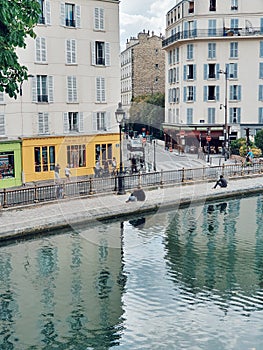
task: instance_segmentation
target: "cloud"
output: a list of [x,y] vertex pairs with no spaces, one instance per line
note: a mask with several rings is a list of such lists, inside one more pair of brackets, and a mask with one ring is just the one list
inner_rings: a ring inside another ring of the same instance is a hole
[[121,50],[125,49],[125,44],[127,39],[130,39],[130,37],[137,37],[137,34],[143,30],[152,32],[153,30],[157,36],[161,33],[165,34],[165,19],[166,14],[175,4],[175,0],[131,0],[123,0],[120,4],[120,30]]

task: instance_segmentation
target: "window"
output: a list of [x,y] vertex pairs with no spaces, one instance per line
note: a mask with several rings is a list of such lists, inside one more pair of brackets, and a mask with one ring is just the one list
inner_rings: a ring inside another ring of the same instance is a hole
[[214,19],[210,19],[212,20],[208,20],[208,35],[211,36],[216,36],[216,20]]
[[94,10],[94,29],[97,30],[104,30],[105,28],[104,10],[103,8],[97,8],[97,6]]
[[41,37],[37,37],[35,41],[35,58],[36,62],[41,63],[46,63],[47,59],[46,44],[46,38]]
[[230,25],[231,29],[234,33],[234,34],[238,35],[239,33],[239,19],[237,18],[232,18],[230,21]]
[[194,86],[186,86],[188,87],[184,87],[184,101],[187,102],[191,102],[195,101],[196,93],[196,87]]
[[35,172],[50,171],[54,170],[55,164],[55,146],[40,146],[34,148],[34,154],[35,168]]
[[218,101],[219,99],[219,86],[211,85],[207,86],[204,86],[204,101]]
[[38,113],[38,133],[41,134],[48,134],[49,132],[49,116],[47,112],[43,113]]
[[210,11],[216,11],[216,0],[210,0],[209,12]]
[[188,44],[187,47],[187,59],[193,59],[193,44]]
[[84,127],[83,122],[83,113],[81,112],[64,112],[63,115],[64,133],[75,132],[83,132]]
[[215,124],[215,108],[208,108],[208,124]]
[[96,42],[91,42],[92,56],[92,65],[97,65],[110,66],[110,43],[106,42],[98,41],[94,41]]
[[193,122],[193,108],[187,108],[187,124],[192,124]]
[[259,124],[263,124],[263,107],[260,107],[259,109],[259,113],[258,122]]
[[229,109],[230,116],[229,120],[230,118],[230,123],[236,124],[237,122],[239,125],[241,118],[240,119],[241,114],[241,109],[239,108],[234,107]]
[[185,65],[184,68],[184,80],[192,80],[196,79],[196,65],[190,64],[189,65]]
[[230,45],[230,58],[238,58],[238,42],[231,42]]
[[112,144],[96,144],[95,147],[95,162],[98,161],[102,161],[102,165],[105,160],[112,160]]
[[63,26],[70,27],[80,27],[80,6],[74,4],[68,3],[61,3],[60,6],[61,6],[60,9],[61,25]]
[[211,79],[216,77],[216,64],[208,64],[208,78]]
[[39,24],[43,24],[50,25],[51,23],[51,12],[50,1],[46,0],[38,0],[38,1],[40,5],[40,11],[41,11],[39,16],[38,23]]
[[237,79],[237,72],[238,68],[237,63],[232,63],[225,65],[227,66],[228,78],[233,79]]
[[211,59],[215,59],[216,57],[216,43],[208,43],[208,58]]
[[230,88],[230,100],[241,100],[241,86],[239,85],[231,85]]
[[53,94],[53,78],[52,76],[40,75],[36,75],[38,76],[32,78],[32,98],[33,102],[43,103],[48,102],[53,102],[54,99]]
[[4,113],[0,113],[0,136],[5,136],[5,115]]
[[69,39],[67,40],[66,41],[66,63],[69,64],[76,64],[76,40],[74,39]]
[[96,102],[102,103],[106,102],[106,98],[105,83],[105,78],[103,77],[97,77],[96,80]]
[[[15,176],[15,168],[14,155],[14,151],[8,151],[4,152],[0,152],[0,177],[1,179],[6,178],[14,178]],[[0,118],[1,120],[1,116],[0,114]]]
[[231,0],[231,10],[238,10],[238,0]]
[[68,146],[67,147],[67,164],[69,164],[70,168],[86,167],[86,146],[84,145],[70,145]]
[[263,79],[263,62],[260,62],[259,65],[259,78],[262,79]]
[[259,85],[259,96],[258,97],[259,101],[263,101],[263,85]]
[[73,103],[77,102],[77,85],[76,76],[68,76],[67,79],[67,85],[68,97],[68,101],[69,103]]
[[106,112],[96,112],[94,113],[93,114],[93,131],[105,131],[107,130],[109,117],[107,113],[106,115]]

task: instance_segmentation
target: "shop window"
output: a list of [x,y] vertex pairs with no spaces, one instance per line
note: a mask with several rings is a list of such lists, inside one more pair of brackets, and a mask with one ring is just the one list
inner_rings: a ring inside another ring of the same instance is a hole
[[0,177],[1,179],[10,178],[14,178],[15,176],[14,156],[14,152],[12,151],[9,151],[5,152],[0,152]]
[[110,161],[112,160],[112,144],[96,144],[95,147],[95,162],[97,161],[101,161],[102,163],[103,164],[105,160]]
[[67,146],[67,162],[71,168],[85,167],[86,165],[86,149],[85,145],[69,145],[71,146]]
[[55,146],[40,146],[34,148],[34,154],[35,168],[35,172],[43,172],[50,171],[54,170],[55,162]]

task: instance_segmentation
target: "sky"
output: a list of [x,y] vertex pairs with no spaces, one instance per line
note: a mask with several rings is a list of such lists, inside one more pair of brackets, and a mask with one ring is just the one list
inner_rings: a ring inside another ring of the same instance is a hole
[[126,40],[132,37],[137,37],[137,34],[145,29],[146,32],[150,31],[150,34],[153,30],[156,35],[165,34],[165,17],[167,12],[176,4],[177,0],[121,0],[120,5],[120,29],[121,51],[125,49]]

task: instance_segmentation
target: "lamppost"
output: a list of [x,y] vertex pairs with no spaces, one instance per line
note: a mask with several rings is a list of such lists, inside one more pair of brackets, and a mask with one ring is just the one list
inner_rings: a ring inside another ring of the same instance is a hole
[[154,155],[153,166],[153,170],[156,171],[156,141],[154,138],[153,142],[154,148]]
[[227,112],[227,89],[227,83],[228,73],[227,68],[225,71],[220,69],[219,74],[224,74],[225,76],[225,103],[224,105],[220,104],[220,108],[221,110],[223,106],[225,110],[224,125],[224,149],[225,161],[227,160],[229,152],[228,151],[228,129]]
[[122,103],[120,102],[119,102],[117,110],[116,109],[115,114],[116,120],[119,125],[119,140],[120,160],[120,166],[118,176],[118,190],[117,194],[120,195],[126,194],[125,193],[124,179],[123,170],[123,164],[122,145],[122,128],[125,122],[126,114],[122,107]]

